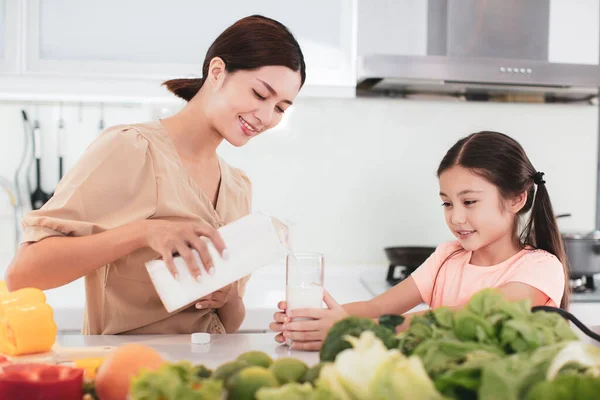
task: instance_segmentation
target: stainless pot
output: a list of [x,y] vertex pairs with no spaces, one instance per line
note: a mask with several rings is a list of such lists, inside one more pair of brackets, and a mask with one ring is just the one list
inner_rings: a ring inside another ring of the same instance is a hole
[[580,233],[563,233],[562,237],[568,262],[570,269],[570,273],[571,277],[576,277],[589,276],[600,273],[600,231],[596,230],[586,234]]

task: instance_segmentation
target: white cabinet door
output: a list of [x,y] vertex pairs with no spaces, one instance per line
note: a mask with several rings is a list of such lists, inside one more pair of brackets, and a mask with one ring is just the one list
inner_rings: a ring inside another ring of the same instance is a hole
[[580,0],[576,1],[564,0],[550,0],[549,40],[548,58],[550,62],[599,65],[600,43],[600,2],[596,0]]
[[27,41],[25,74],[94,77],[114,77],[136,79],[167,79],[173,77],[201,76],[202,63],[207,50],[212,42],[225,28],[244,16],[258,14],[274,18],[285,24],[296,36],[304,52],[307,65],[307,86],[355,87],[355,26],[356,0],[306,0],[302,2],[284,2],[273,0],[210,2],[191,0],[175,0],[168,2],[156,0],[104,0],[100,2],[84,2],[77,0],[27,0]]
[[14,74],[18,72],[18,58],[20,42],[19,25],[19,21],[21,17],[21,9],[19,0],[0,0],[0,74]]

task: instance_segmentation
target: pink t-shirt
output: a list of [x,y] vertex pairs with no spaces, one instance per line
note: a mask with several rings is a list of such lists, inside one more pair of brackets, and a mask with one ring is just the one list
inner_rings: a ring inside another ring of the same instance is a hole
[[[485,288],[496,288],[510,282],[518,282],[527,284],[546,294],[549,298],[548,305],[557,307],[561,302],[564,292],[565,278],[562,263],[553,255],[543,250],[537,250],[525,249],[499,264],[491,266],[477,266],[470,264],[472,252],[464,250],[457,241],[440,244],[436,250],[412,275],[423,300],[432,308],[443,306],[454,306],[467,303],[472,295]],[[453,256],[448,257],[457,250],[462,250]],[[434,284],[439,269],[433,297]]]

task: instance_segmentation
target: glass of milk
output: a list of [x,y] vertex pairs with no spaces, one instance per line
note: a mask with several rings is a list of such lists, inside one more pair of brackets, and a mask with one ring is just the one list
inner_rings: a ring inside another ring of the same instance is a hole
[[[316,253],[289,253],[286,259],[286,294],[287,310],[310,308],[322,308],[323,298],[324,258],[322,254]],[[295,321],[309,318],[294,318]]]

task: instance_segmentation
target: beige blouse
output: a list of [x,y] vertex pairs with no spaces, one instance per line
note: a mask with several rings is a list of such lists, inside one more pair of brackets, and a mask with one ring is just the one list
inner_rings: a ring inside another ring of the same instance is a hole
[[[174,220],[178,219],[204,221],[217,228],[249,214],[251,209],[251,183],[245,174],[220,160],[221,180],[216,209],[211,201],[187,173],[172,142],[160,121],[139,124],[116,126],[107,130],[92,143],[77,163],[60,182],[53,197],[42,209],[31,212],[23,218],[23,242],[36,242],[51,236],[80,236],[96,234],[136,220],[151,219]],[[144,263],[160,256],[152,250],[147,247],[99,268],[85,277],[86,302],[83,334],[147,334],[207,332],[212,333],[224,333],[224,328],[214,310],[197,310],[194,305],[171,314],[165,310],[152,284]],[[244,291],[247,277],[237,282],[241,297]]]

